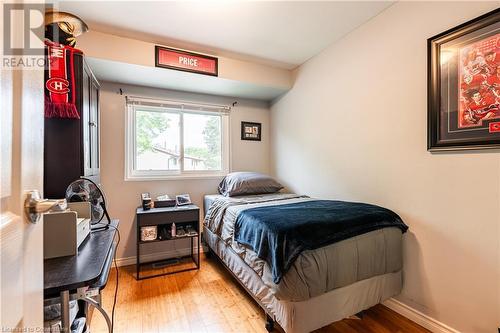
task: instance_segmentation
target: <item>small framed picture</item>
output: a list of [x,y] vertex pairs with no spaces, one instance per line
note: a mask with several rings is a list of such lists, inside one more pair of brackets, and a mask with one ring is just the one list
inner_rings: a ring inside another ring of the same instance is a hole
[[152,208],[153,208],[153,202],[152,200],[149,192],[146,192],[141,194],[141,199],[143,210],[148,210]]
[[141,227],[141,241],[149,241],[156,240],[157,238],[157,226],[144,226],[146,227]]
[[261,141],[261,130],[262,126],[261,123],[249,122],[241,122],[241,140]]
[[176,204],[179,205],[177,206],[188,205],[192,203],[190,198],[189,194],[181,194],[176,196]]

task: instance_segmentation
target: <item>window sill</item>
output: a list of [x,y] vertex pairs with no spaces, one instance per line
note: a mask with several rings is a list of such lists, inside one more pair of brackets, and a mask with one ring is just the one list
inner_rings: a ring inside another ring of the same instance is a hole
[[137,182],[146,181],[171,181],[176,180],[174,181],[185,180],[203,180],[216,179],[220,179],[226,176],[226,173],[222,173],[218,174],[202,174],[192,175],[188,174],[182,175],[167,175],[163,176],[159,175],[150,175],[152,176],[140,175],[126,176],[123,181],[139,181]]

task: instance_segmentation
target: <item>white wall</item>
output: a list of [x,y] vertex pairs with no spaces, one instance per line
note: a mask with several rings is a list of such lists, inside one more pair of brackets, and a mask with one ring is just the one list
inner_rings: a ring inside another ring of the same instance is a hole
[[[269,173],[269,113],[268,104],[263,102],[178,92],[144,87],[123,85],[113,83],[101,82],[100,100],[101,120],[101,182],[107,196],[108,209],[111,217],[120,219],[121,242],[117,254],[117,258],[125,258],[135,256],[136,228],[134,219],[136,207],[140,205],[140,193],[149,191],[154,198],[159,194],[167,194],[171,196],[184,193],[189,193],[193,202],[202,208],[203,196],[207,194],[216,193],[220,179],[154,181],[124,181],[125,129],[125,95],[129,95],[209,103],[231,105],[235,100],[239,103],[232,109],[230,117],[231,135],[231,168],[235,171],[241,171],[248,170]],[[262,142],[257,142],[240,140],[240,121],[262,122]],[[172,250],[170,241],[160,246],[156,244],[147,245],[155,248],[145,250],[165,251]],[[176,250],[185,246],[178,240]],[[120,87],[123,91],[123,96],[118,93]]]
[[463,332],[496,332],[500,322],[500,240],[499,203],[500,167],[498,150],[433,154],[426,151],[427,116],[426,75],[426,39],[497,7],[499,2],[398,2],[298,68],[294,88],[271,106],[272,167],[277,177],[293,190],[318,197],[360,201],[378,204],[395,210],[411,228],[404,241],[404,290],[398,299],[430,316]]
[[[241,93],[240,89],[250,86],[256,88],[266,87],[270,90],[284,91],[289,89],[292,84],[291,74],[289,70],[247,61],[239,60],[222,55],[218,55],[218,77],[189,75],[185,72],[179,71],[169,71],[155,67],[154,49],[157,44],[136,39],[123,37],[97,31],[90,31],[78,37],[78,48],[84,51],[87,58],[95,58],[99,60],[131,69],[138,66],[149,73],[156,73],[150,79],[148,86],[152,86],[189,91],[198,91],[195,89],[211,89],[206,87],[199,87],[209,81],[213,86],[224,85],[227,89],[234,88],[233,93]],[[124,73],[115,73],[114,66],[100,68],[101,73],[96,73],[96,76],[105,75],[109,77],[124,76]],[[164,82],[158,82],[158,75],[167,78]],[[191,80],[191,87],[186,88],[184,81]],[[226,91],[220,91],[220,94],[232,96]],[[126,82],[128,81],[116,80],[116,82]],[[115,81],[107,77],[107,81]],[[129,81],[135,84],[140,84],[133,81]],[[176,88],[178,86],[183,87],[183,89]],[[169,45],[170,48],[176,45]]]

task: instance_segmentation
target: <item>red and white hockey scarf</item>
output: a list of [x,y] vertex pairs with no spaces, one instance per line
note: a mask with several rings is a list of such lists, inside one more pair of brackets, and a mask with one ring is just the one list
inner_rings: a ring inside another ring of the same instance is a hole
[[45,41],[47,61],[45,72],[45,117],[50,118],[80,118],[78,111],[75,104],[76,100],[75,84],[74,61],[75,54],[82,54],[82,51],[72,47],[49,41]]

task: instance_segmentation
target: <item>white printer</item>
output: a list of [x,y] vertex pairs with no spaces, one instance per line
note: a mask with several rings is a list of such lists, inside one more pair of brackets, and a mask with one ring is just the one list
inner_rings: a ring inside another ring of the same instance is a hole
[[44,258],[46,259],[73,255],[77,255],[79,247],[90,234],[90,226],[91,208],[89,202],[75,202],[66,204],[69,208],[63,211],[46,213],[44,216]]

